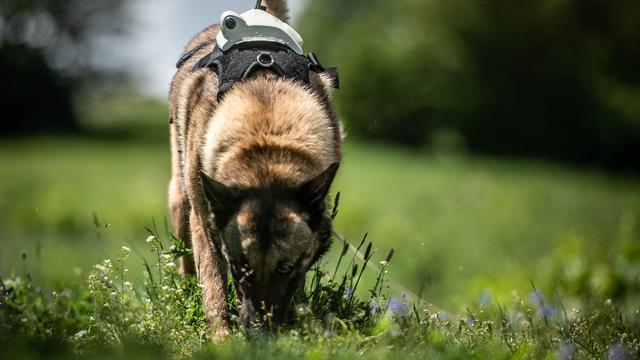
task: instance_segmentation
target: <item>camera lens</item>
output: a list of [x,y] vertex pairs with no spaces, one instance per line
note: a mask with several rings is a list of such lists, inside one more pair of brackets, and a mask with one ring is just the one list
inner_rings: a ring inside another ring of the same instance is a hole
[[231,17],[228,17],[224,20],[224,24],[226,28],[230,29],[234,29],[236,26],[236,21],[235,19]]

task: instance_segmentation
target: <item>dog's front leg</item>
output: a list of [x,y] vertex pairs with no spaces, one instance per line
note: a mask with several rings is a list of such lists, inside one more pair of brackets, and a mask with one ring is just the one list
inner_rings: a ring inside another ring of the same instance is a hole
[[[178,180],[174,174],[169,186],[169,200],[172,226],[176,236],[184,242],[187,248],[192,248],[189,226],[189,213],[188,200],[185,195],[182,194]],[[186,255],[180,258],[180,266],[179,270],[182,275],[188,274],[192,275],[196,275],[195,266],[193,256],[190,255]]]
[[224,339],[229,333],[229,329],[227,295],[227,277],[226,264],[222,255],[212,248],[211,244],[208,239],[206,230],[203,227],[196,214],[192,212],[190,216],[190,224],[192,236],[192,240],[193,252],[199,281],[202,286],[203,296],[203,305],[211,328],[213,341],[219,341]]

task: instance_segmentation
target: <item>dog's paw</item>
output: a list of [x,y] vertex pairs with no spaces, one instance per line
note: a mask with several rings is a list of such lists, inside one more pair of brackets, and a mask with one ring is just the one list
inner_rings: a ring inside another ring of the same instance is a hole
[[213,343],[220,343],[225,341],[231,334],[229,327],[226,325],[219,325],[219,326],[211,328],[211,339]]

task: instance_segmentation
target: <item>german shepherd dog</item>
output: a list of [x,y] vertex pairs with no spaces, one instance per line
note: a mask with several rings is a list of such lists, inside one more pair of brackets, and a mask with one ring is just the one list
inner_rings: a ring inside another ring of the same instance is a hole
[[[194,63],[214,50],[219,26],[213,25],[196,35],[186,47],[187,51],[197,49],[177,72],[172,82],[169,96],[171,125],[172,176],[169,187],[169,204],[174,232],[193,249],[193,256],[181,258],[181,273],[197,275],[203,290],[203,304],[212,332],[213,339],[224,338],[229,332],[229,311],[227,301],[227,279],[230,272],[240,306],[240,320],[244,328],[260,328],[267,317],[276,322],[283,319],[294,293],[303,283],[308,270],[329,248],[332,236],[332,227],[326,204],[326,197],[340,163],[343,129],[330,101],[333,80],[327,73],[310,73],[310,85],[284,78],[267,69],[256,72],[250,78],[238,83],[218,102],[218,76],[210,69],[193,70]],[[269,13],[286,22],[288,10],[285,0],[262,0]]]

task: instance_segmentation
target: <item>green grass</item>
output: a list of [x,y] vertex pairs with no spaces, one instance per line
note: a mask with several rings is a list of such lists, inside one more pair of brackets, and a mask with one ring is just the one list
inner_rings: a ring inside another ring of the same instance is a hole
[[[549,269],[557,264],[547,261],[555,256],[568,261],[578,257],[593,265],[609,262],[622,245],[640,240],[640,183],[635,179],[616,179],[594,172],[564,169],[542,163],[420,154],[379,146],[358,145],[347,148],[344,168],[335,188],[341,191],[343,207],[335,225],[353,240],[366,230],[377,245],[383,249],[394,247],[402,262],[392,275],[416,291],[423,283],[425,297],[449,309],[458,310],[469,300],[469,296],[486,290],[504,297],[514,289],[527,289],[530,279],[542,284]],[[606,296],[612,290],[596,284],[597,290]]]
[[[357,284],[361,272],[351,270],[364,267],[372,254],[366,249],[364,263],[350,262],[348,253],[335,281],[318,266],[313,269],[304,289],[294,297],[291,320],[283,326],[272,326],[270,333],[248,333],[240,330],[236,315],[232,316],[232,332],[228,339],[215,344],[208,341],[209,332],[201,305],[201,291],[194,276],[179,276],[176,270],[177,258],[185,252],[178,239],[171,248],[154,234],[147,239],[150,258],[135,256],[147,264],[144,279],[140,283],[132,282],[128,272],[133,250],[123,246],[116,257],[97,264],[83,282],[51,292],[35,287],[28,274],[0,280],[0,344],[9,358],[70,358],[212,358],[315,359],[368,357],[412,359],[416,358],[590,358],[629,359],[640,354],[640,332],[638,316],[624,314],[612,300],[586,301],[568,310],[560,298],[547,298],[534,286],[528,298],[515,297],[510,303],[493,306],[486,303],[468,307],[465,313],[456,316],[435,310],[423,304],[412,304],[404,298],[389,298],[384,286],[387,281],[384,270],[380,273],[381,287],[374,287],[364,301],[344,290]],[[237,305],[232,295],[228,302],[233,312]]]
[[[343,196],[335,227],[355,243],[367,232],[380,250],[378,258],[393,247],[403,263],[393,270],[393,278],[416,292],[423,286],[423,295],[436,304],[457,312],[472,297],[486,290],[503,297],[513,289],[526,289],[530,279],[542,284],[548,267],[547,260],[552,255],[581,258],[593,265],[608,262],[622,244],[639,240],[640,187],[636,179],[615,179],[597,173],[566,170],[544,164],[415,153],[374,145],[350,144],[346,148],[345,161],[334,187]],[[64,281],[75,267],[86,268],[111,253],[123,243],[140,241],[154,218],[161,227],[167,218],[166,188],[169,177],[168,148],[163,142],[125,142],[68,138],[38,138],[0,144],[4,175],[0,179],[0,234],[3,239],[1,261],[4,274],[19,265],[16,254],[26,249],[35,275],[46,272],[48,280]],[[95,212],[99,218],[101,236],[97,238],[93,218]],[[606,295],[610,290],[605,287],[599,289]]]
[[[168,181],[168,150],[158,145],[100,141],[68,138],[53,139],[36,138],[23,141],[0,144],[0,155],[3,159],[3,174],[0,187],[0,234],[3,242],[0,262],[5,273],[18,264],[15,260],[24,248],[30,255],[29,259],[38,263],[29,264],[36,274],[46,273],[46,279],[58,282],[66,279],[75,267],[86,268],[107,255],[120,244],[130,239],[140,239],[144,233],[144,226],[151,225],[153,217],[162,223],[166,217],[166,185]],[[100,226],[96,229],[94,215],[99,219]]]
[[[485,320],[499,323],[498,305],[514,313],[520,299],[527,303],[533,284],[553,302],[558,316],[561,302],[570,314],[573,307],[599,314],[608,313],[604,303],[609,298],[626,321],[609,325],[637,332],[640,297],[640,182],[637,177],[614,177],[594,170],[565,168],[535,161],[495,159],[459,154],[404,150],[383,145],[347,141],[345,159],[332,190],[342,194],[335,228],[356,246],[366,232],[375,246],[371,263],[377,265],[392,247],[396,250],[389,272],[389,296],[399,297],[402,290],[390,285],[394,282],[431,303],[453,315],[464,318],[467,310],[478,312],[480,304],[490,310]],[[148,102],[133,103],[113,101],[85,109],[87,122],[94,136],[59,138],[46,137],[0,141],[0,275],[5,279],[30,273],[32,288],[88,290],[83,284],[94,265],[106,258],[114,258],[124,244],[146,256],[146,227],[155,224],[164,234],[166,211],[166,189],[169,178],[169,149],[164,135],[168,121],[162,107]],[[387,357],[394,347],[416,349],[417,355],[435,353],[452,357],[468,357],[486,341],[488,349],[518,357],[533,354],[528,347],[552,355],[563,337],[557,330],[539,332],[555,338],[538,347],[538,334],[516,339],[514,349],[499,337],[486,338],[475,333],[458,337],[452,327],[423,329],[423,320],[403,325],[391,321],[384,332],[404,334],[407,342],[385,335],[370,348],[366,340],[381,319],[370,326],[351,329],[348,336],[329,337],[286,334],[262,344],[236,339],[226,346],[203,349],[230,357],[264,352],[292,357],[326,358],[325,347],[346,357],[364,352],[369,356]],[[131,257],[129,279],[139,285],[145,281],[141,257]],[[366,301],[376,278],[376,272],[366,272],[357,294]],[[321,265],[323,269],[332,269],[342,248],[338,242]],[[597,354],[603,354],[610,345],[602,340]],[[81,330],[81,326],[60,325],[59,329]],[[573,321],[582,317],[569,316],[561,321]],[[76,293],[73,299],[81,303],[82,296]],[[74,347],[62,341],[62,347]]]

